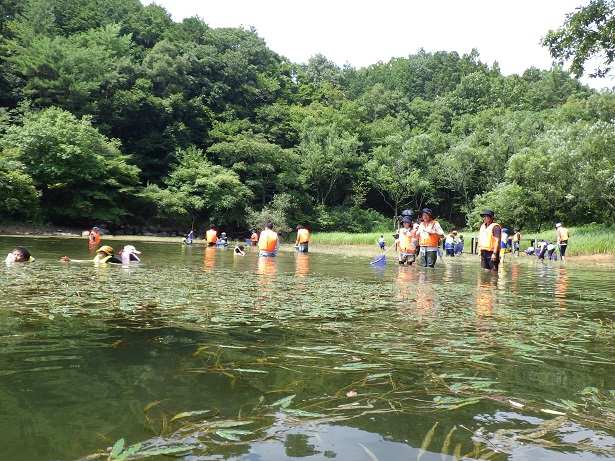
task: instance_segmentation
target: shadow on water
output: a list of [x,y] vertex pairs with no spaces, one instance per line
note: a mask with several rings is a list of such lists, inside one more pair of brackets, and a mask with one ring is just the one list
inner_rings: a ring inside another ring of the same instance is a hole
[[564,460],[615,459],[615,386],[612,381],[615,346],[613,275],[611,271],[540,262],[524,257],[507,261],[499,273],[483,272],[473,257],[439,259],[435,269],[398,266],[394,254],[376,271],[365,257],[282,252],[274,259],[258,258],[254,250],[239,258],[229,249],[140,242],[142,262],[128,266],[95,266],[92,262],[60,263],[60,255],[89,260],[88,244],[76,239],[39,238],[28,241],[1,237],[0,250],[27,245],[37,262],[0,267],[0,375],[1,440],[5,457],[14,461],[108,459],[107,447],[114,447],[111,458],[160,459],[166,454],[185,460],[228,459],[245,460],[328,459],[352,460],[529,459]]

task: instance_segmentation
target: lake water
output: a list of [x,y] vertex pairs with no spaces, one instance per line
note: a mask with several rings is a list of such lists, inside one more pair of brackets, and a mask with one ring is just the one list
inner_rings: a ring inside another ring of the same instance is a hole
[[0,250],[4,256],[17,244],[30,248],[36,262],[0,266],[0,460],[28,461],[108,459],[107,449],[116,445],[112,459],[131,449],[136,453],[124,459],[239,460],[320,460],[361,461],[482,459],[503,460],[562,460],[615,459],[615,272],[605,268],[535,261],[533,257],[508,258],[499,274],[483,273],[475,256],[439,260],[435,269],[398,267],[393,254],[383,270],[370,266],[371,257],[320,253],[297,255],[284,247],[276,259],[259,259],[254,251],[236,258],[231,249],[184,247],[178,244],[119,241],[107,242],[117,249],[130,242],[142,251],[140,263],[122,266],[59,262],[62,255],[85,260],[93,257],[83,239],[0,237]]

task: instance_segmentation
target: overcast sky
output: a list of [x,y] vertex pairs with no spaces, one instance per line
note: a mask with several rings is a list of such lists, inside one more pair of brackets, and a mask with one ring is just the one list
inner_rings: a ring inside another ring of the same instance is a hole
[[[211,27],[255,27],[259,36],[265,40],[269,48],[296,63],[306,63],[310,57],[319,53],[341,66],[347,63],[357,68],[388,61],[393,57],[406,57],[423,48],[426,52],[457,51],[461,56],[475,48],[479,51],[481,61],[490,65],[497,60],[503,74],[521,73],[531,66],[549,70],[552,61],[546,48],[540,46],[539,42],[548,31],[562,26],[567,13],[573,13],[577,7],[588,4],[590,0],[517,0],[513,1],[493,0],[381,0],[377,1],[313,0],[299,2],[290,0],[155,0],[157,4],[163,6],[177,23],[187,17],[198,16]],[[615,84],[613,80],[583,78],[583,82],[595,88],[611,87]],[[151,4],[152,0],[141,0],[143,4]]]

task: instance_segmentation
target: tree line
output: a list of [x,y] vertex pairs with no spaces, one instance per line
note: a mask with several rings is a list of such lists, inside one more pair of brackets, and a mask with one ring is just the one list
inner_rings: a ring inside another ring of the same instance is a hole
[[189,228],[191,222],[220,224],[229,229],[247,229],[272,219],[282,231],[302,222],[314,230],[367,231],[382,229],[403,209],[432,208],[440,219],[458,227],[476,226],[480,209],[491,208],[510,227],[533,229],[561,220],[572,226],[590,221],[612,223],[615,211],[615,97],[612,91],[593,91],[556,64],[550,70],[528,69],[521,75],[502,76],[497,63],[482,63],[477,49],[461,56],[455,52],[418,50],[415,54],[359,69],[338,66],[319,54],[304,64],[294,63],[270,49],[254,29],[210,27],[198,16],[174,23],[164,8],[131,0],[4,0],[0,14],[0,220],[82,225],[147,223]]

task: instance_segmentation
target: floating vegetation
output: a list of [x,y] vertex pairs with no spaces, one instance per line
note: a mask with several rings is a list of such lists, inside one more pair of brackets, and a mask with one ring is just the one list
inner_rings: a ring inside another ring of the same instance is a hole
[[[593,303],[569,271],[568,297],[554,297],[560,272],[519,265],[517,279],[508,272],[493,277],[480,274],[474,267],[455,261],[432,273],[413,267],[378,276],[353,274],[354,261],[336,274],[295,276],[294,261],[279,260],[267,286],[256,269],[238,271],[227,266],[217,267],[214,275],[203,271],[202,262],[190,271],[180,265],[138,266],[127,271],[70,265],[50,273],[32,265],[23,273],[0,273],[5,321],[0,339],[11,362],[3,377],[29,377],[28,387],[57,382],[88,395],[123,395],[129,403],[123,415],[130,423],[111,424],[86,436],[91,443],[78,456],[98,448],[96,432],[103,434],[100,451],[79,459],[164,459],[168,454],[180,459],[240,459],[249,447],[277,445],[296,453],[271,459],[300,458],[321,449],[321,456],[335,457],[323,434],[341,427],[381,436],[384,444],[396,442],[412,449],[407,459],[509,459],[532,447],[548,450],[555,461],[559,450],[600,457],[615,449],[615,392],[609,384],[615,351],[614,297],[605,290],[595,294]],[[344,447],[359,456],[383,460],[390,458],[367,440]],[[94,384],[83,378],[101,368],[114,370]],[[338,264],[334,256],[317,256],[326,259],[326,268]],[[9,301],[9,294],[20,290],[19,302]],[[85,416],[73,409],[76,421]],[[250,255],[241,261],[251,265]]]

